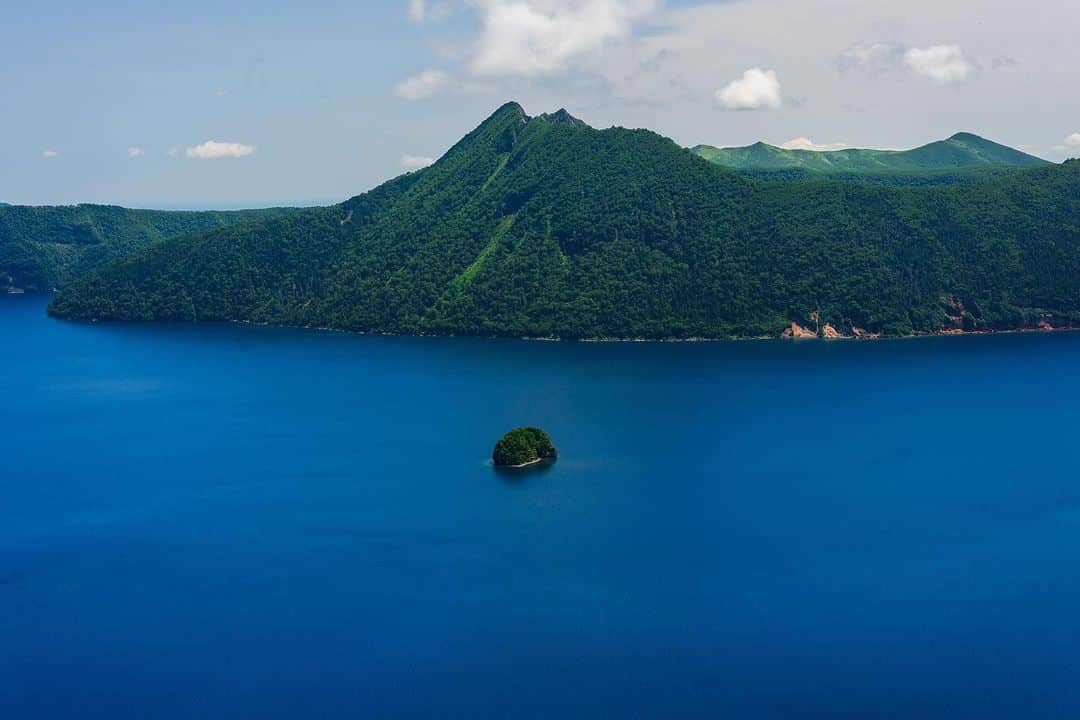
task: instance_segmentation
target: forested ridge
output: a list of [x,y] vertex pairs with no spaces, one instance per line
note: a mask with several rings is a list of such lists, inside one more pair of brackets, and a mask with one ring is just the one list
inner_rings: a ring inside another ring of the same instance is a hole
[[743,170],[769,170],[796,169],[824,173],[869,174],[886,173],[890,174],[915,173],[1010,167],[1032,167],[1050,164],[1045,160],[970,133],[958,133],[947,139],[927,144],[910,150],[848,149],[826,151],[782,148],[759,142],[746,147],[723,148],[701,145],[691,148],[694,153],[716,164]]
[[93,267],[158,240],[208,229],[261,220],[292,212],[289,208],[231,211],[174,211],[140,210],[112,206],[87,204],[67,206],[21,206],[0,204],[0,291],[9,286],[34,290],[46,290],[67,284]]
[[1080,162],[1046,165],[955,183],[913,187],[820,180],[765,182],[713,164],[651,131],[619,129],[594,130],[559,113],[530,119],[511,102],[463,139],[432,167],[401,177],[342,204],[168,240],[106,264],[61,291],[49,308],[53,315],[76,319],[179,320],[242,320],[376,332],[565,337],[661,338],[778,336],[791,322],[893,336],[945,328],[999,329],[1080,323]]

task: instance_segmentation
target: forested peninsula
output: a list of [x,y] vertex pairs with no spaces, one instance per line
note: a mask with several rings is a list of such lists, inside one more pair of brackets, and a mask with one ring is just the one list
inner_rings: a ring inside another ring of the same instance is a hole
[[1037,164],[922,187],[798,175],[782,181],[761,179],[718,165],[648,130],[594,129],[562,112],[530,118],[517,103],[508,103],[460,141],[431,167],[402,176],[341,204],[179,237],[150,245],[99,267],[63,289],[49,307],[53,316],[81,320],[189,321],[248,321],[368,332],[572,338],[725,338],[794,335],[873,336],[1074,326],[1080,324],[1080,162]]

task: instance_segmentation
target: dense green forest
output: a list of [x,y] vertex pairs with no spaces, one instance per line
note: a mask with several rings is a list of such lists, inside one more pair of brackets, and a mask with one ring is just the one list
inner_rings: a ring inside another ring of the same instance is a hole
[[855,171],[831,171],[825,172],[798,167],[769,169],[743,168],[732,168],[739,175],[749,179],[770,182],[802,182],[825,181],[891,187],[927,187],[957,184],[991,179],[1016,172],[1019,168],[1011,166],[975,166],[937,170],[861,172]]
[[64,285],[97,265],[164,238],[280,216],[292,211],[285,208],[233,211],[174,211],[137,210],[102,205],[52,206],[17,206],[0,203],[0,292],[9,287],[37,290],[45,290]]
[[792,322],[842,331],[901,335],[947,328],[1009,328],[1080,323],[1080,162],[1035,167],[956,184],[908,187],[824,181],[775,182],[755,180],[711,163],[653,132],[616,128],[602,131],[546,116],[531,119],[513,102],[500,109],[435,164],[335,206],[160,242],[96,269],[61,292],[50,306],[56,316],[79,319],[177,320],[243,320],[377,332],[531,336],[654,338],[779,336]]
[[958,133],[950,138],[905,151],[866,149],[847,149],[831,151],[816,151],[780,148],[760,142],[746,147],[720,148],[700,144],[692,149],[694,153],[716,164],[736,169],[761,171],[791,169],[830,173],[867,174],[887,173],[892,175],[976,168],[1011,167],[1029,167],[1048,165],[1047,161],[969,133]]
[[505,467],[517,467],[547,459],[556,459],[557,452],[550,438],[546,432],[537,428],[529,427],[527,428],[517,428],[509,432],[497,442],[493,450],[492,460],[496,466]]

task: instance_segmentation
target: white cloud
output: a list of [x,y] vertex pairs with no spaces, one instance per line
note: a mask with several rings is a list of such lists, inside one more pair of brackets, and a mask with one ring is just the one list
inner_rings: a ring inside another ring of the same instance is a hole
[[57,157],[61,154],[59,151],[52,149],[46,149],[41,152],[42,157],[48,159]]
[[572,59],[598,50],[608,43],[631,36],[634,23],[658,7],[658,0],[473,0],[482,15],[482,31],[470,62],[470,69],[477,75],[490,77],[539,76],[564,71]]
[[1080,133],[1074,133],[1065,138],[1064,142],[1067,147],[1072,148],[1080,148]]
[[745,71],[740,79],[733,81],[716,92],[716,98],[723,108],[729,110],[754,110],[779,108],[782,104],[781,86],[775,71],[752,68]]
[[230,142],[221,142],[210,140],[197,146],[186,148],[186,157],[194,159],[240,158],[252,155],[257,150],[254,146]]
[[805,137],[800,137],[787,141],[780,146],[784,149],[795,150],[803,150],[819,152],[826,152],[847,149],[852,147],[845,143],[836,143],[818,144]]
[[940,85],[944,85],[965,80],[975,71],[976,67],[974,63],[958,45],[936,45],[924,49],[914,48],[908,49],[904,55],[904,65],[917,74],[928,78]]
[[397,85],[395,92],[398,97],[409,100],[416,100],[426,98],[436,94],[451,86],[451,77],[443,70],[430,69],[405,79]]
[[408,13],[410,18],[415,21],[419,22],[425,19],[427,8],[426,0],[409,0],[408,5]]
[[403,155],[400,161],[401,166],[409,170],[415,170],[424,168],[434,164],[435,160],[432,158],[423,156]]
[[133,159],[138,158],[144,155],[144,151],[142,148],[134,146],[130,146],[127,151],[128,157]]
[[178,146],[174,146],[168,150],[166,154],[170,157],[177,157],[182,149]]

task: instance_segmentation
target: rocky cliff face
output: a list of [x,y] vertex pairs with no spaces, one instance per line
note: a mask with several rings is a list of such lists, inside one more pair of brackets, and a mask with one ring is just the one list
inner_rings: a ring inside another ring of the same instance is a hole
[[563,108],[553,113],[547,114],[543,114],[539,117],[554,125],[558,125],[574,127],[589,127],[585,122],[573,116]]

